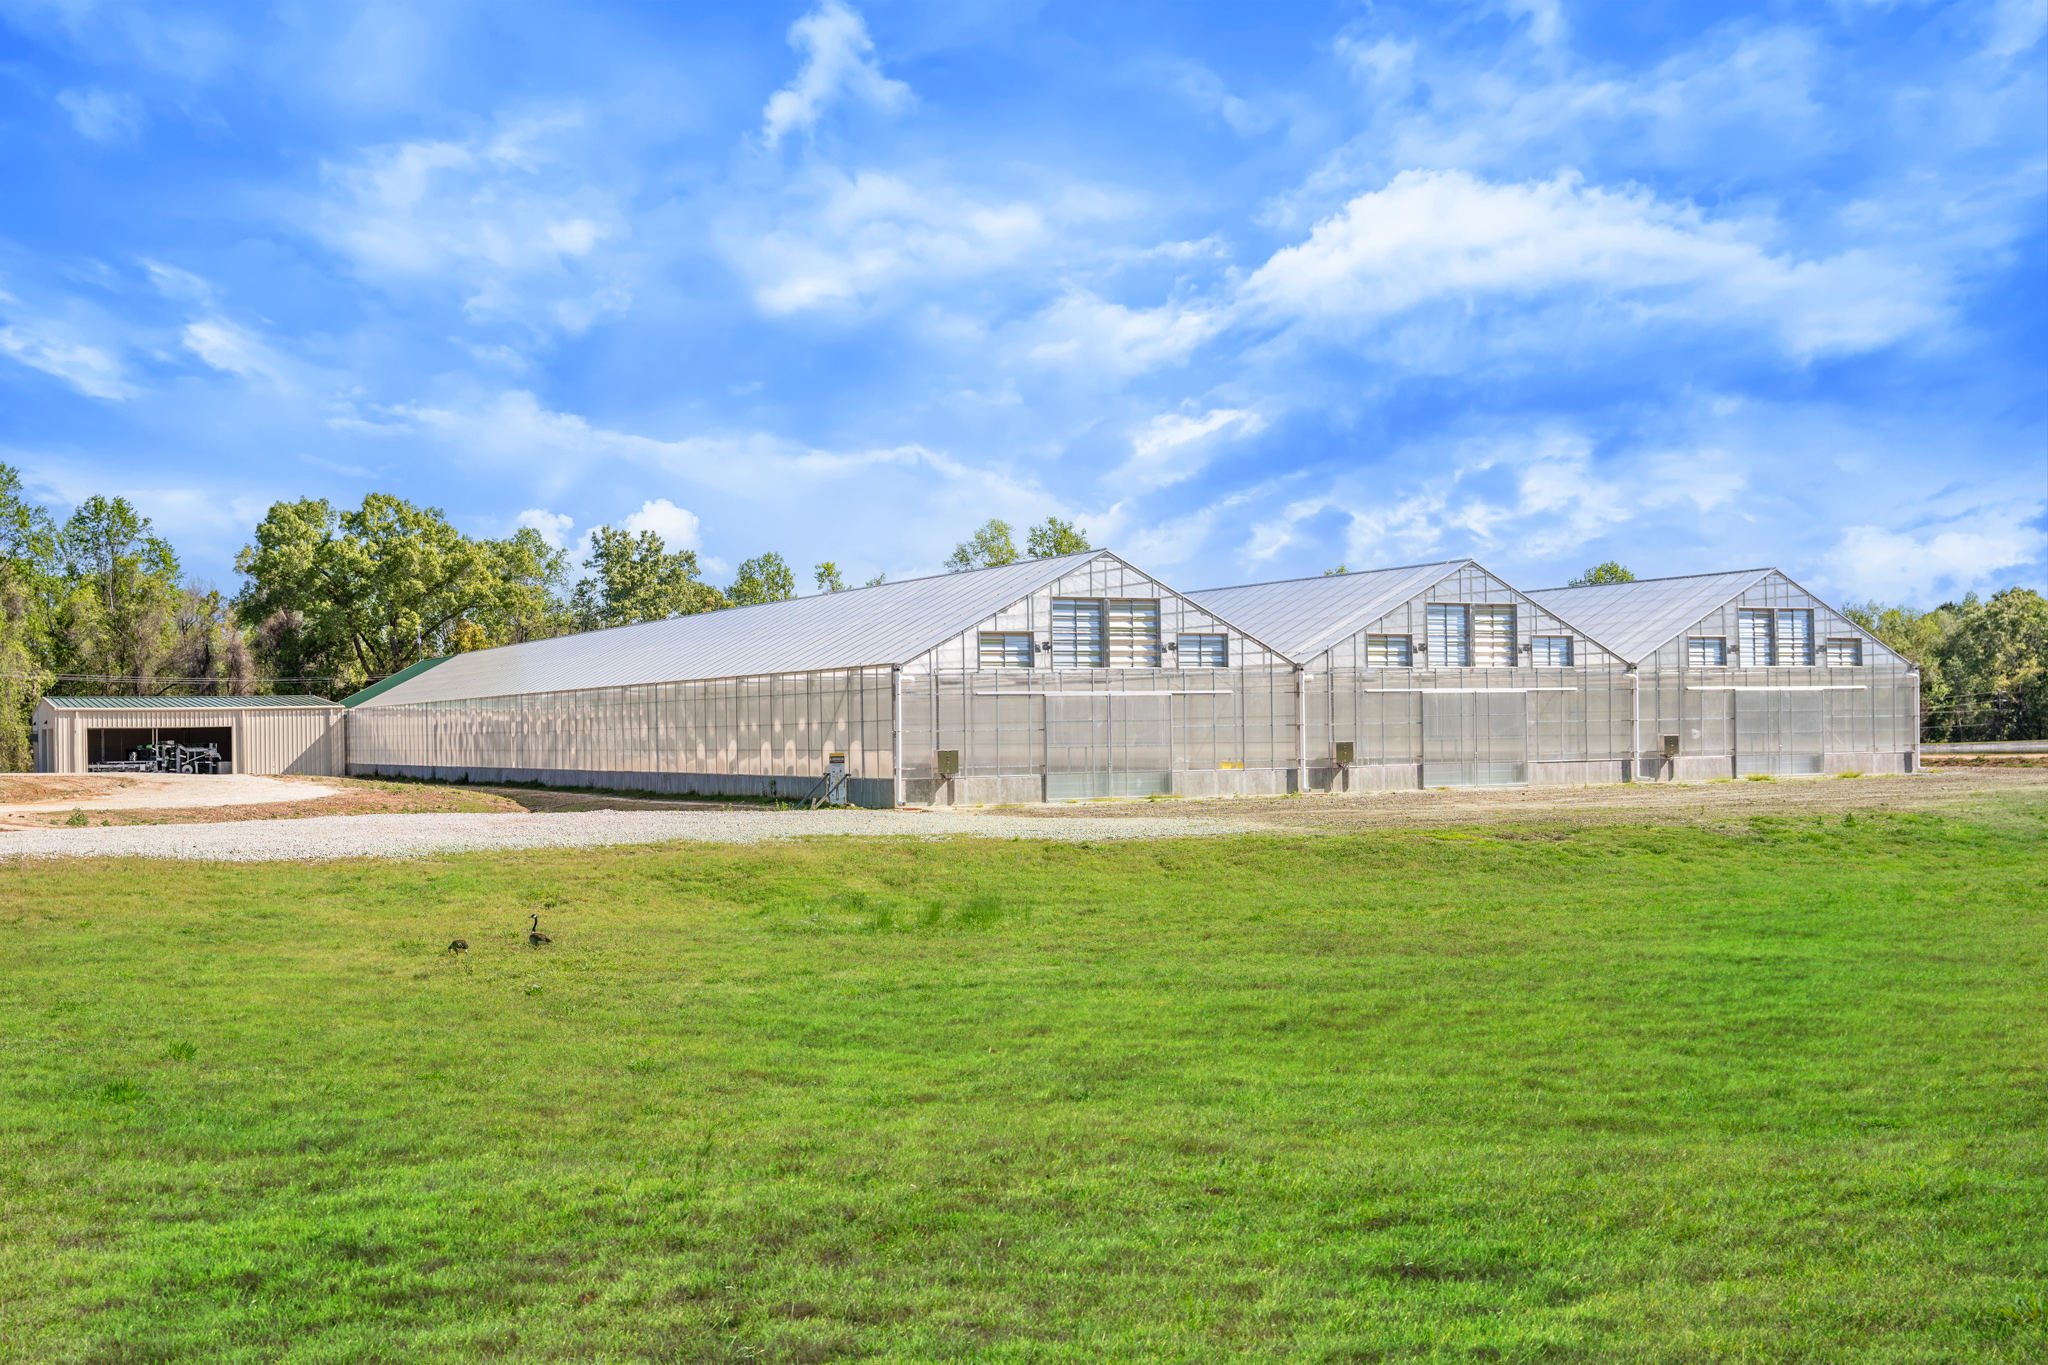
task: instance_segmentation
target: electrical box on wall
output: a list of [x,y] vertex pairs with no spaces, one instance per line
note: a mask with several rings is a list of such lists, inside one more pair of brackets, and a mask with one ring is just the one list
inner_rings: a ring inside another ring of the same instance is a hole
[[1680,755],[1680,737],[1675,734],[1666,734],[1661,736],[1662,746],[1662,755],[1667,758],[1674,758]]
[[1336,764],[1347,765],[1355,762],[1355,741],[1335,741],[1334,746]]
[[959,770],[959,751],[950,749],[936,751],[936,770],[938,775],[949,778],[957,775]]

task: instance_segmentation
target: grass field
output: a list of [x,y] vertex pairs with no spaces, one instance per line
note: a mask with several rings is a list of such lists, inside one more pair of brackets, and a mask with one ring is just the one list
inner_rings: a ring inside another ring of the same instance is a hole
[[[42,1361],[891,1360],[2040,1361],[2048,1347],[2048,804],[2014,801],[1984,814],[1756,819],[1740,830],[1563,826],[1086,845],[1021,840],[672,847],[333,865],[50,863],[1,865],[0,1358]],[[556,942],[524,946],[532,909]]]

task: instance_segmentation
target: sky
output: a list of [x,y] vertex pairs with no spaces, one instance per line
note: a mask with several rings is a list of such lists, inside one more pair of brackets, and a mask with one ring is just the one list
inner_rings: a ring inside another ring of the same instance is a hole
[[234,556],[274,501],[386,493],[440,508],[468,534],[499,537],[527,524],[573,552],[598,524],[654,530],[726,582],[743,558],[774,549],[799,570],[832,559],[850,582],[928,574],[984,519],[1061,519],[1185,589],[1470,556],[1521,587],[1549,587],[1610,558],[1649,578],[1774,564],[1829,599],[1934,603],[2048,576],[2048,0],[1572,3],[823,3],[115,5],[79,0],[0,0],[0,457],[59,518],[91,493],[126,495],[175,543],[190,574],[235,591]]

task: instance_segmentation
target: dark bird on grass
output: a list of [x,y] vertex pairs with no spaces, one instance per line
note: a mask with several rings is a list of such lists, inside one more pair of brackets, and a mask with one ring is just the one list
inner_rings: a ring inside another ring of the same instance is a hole
[[538,923],[538,914],[533,914],[532,923],[528,937],[530,945],[536,947],[548,944],[552,941],[549,935],[542,931]]
[[466,940],[458,938],[452,941],[447,950],[448,952],[458,954],[467,952],[469,948]]

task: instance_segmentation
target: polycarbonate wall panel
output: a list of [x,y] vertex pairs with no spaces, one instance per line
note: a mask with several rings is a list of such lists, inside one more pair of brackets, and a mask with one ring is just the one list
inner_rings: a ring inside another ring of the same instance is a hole
[[349,763],[365,766],[822,776],[827,753],[844,752],[852,777],[889,777],[892,738],[889,670],[871,669],[676,683],[358,708],[349,715]]
[[1355,763],[1366,765],[1424,762],[1426,750],[1424,717],[1428,697],[1458,695],[1501,699],[1498,716],[1491,701],[1475,702],[1469,712],[1490,733],[1497,730],[1519,762],[1524,753],[1530,761],[1609,760],[1627,756],[1629,727],[1629,695],[1626,677],[1600,669],[1400,670],[1335,669],[1313,674],[1308,688],[1309,750],[1311,764],[1330,762],[1337,742],[1353,743]]
[[904,773],[911,778],[936,776],[939,751],[957,751],[960,777],[1028,776],[1051,773],[1159,772],[1196,769],[1289,767],[1294,763],[1293,732],[1294,683],[1292,667],[1269,665],[1257,668],[969,670],[908,674],[904,678]]

